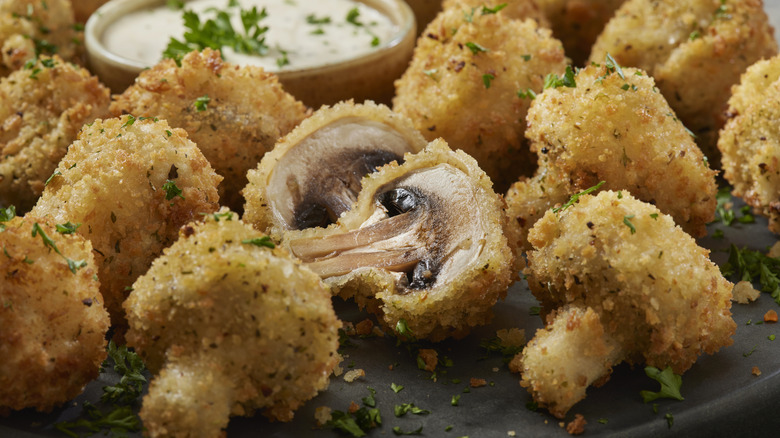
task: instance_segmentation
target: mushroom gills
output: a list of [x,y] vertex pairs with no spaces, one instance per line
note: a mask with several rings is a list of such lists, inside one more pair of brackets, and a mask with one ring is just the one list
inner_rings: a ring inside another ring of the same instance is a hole
[[473,191],[465,174],[451,165],[440,164],[432,167],[415,170],[381,187],[373,196],[373,210],[359,228],[343,232],[338,231],[315,236],[295,239],[289,242],[290,250],[310,268],[324,278],[346,275],[356,269],[373,267],[406,274],[399,277],[399,292],[404,293],[414,290],[429,289],[449,275],[454,275],[480,255],[485,233],[473,202]]
[[268,189],[276,215],[288,229],[304,229],[314,227],[325,227],[333,223],[354,204],[361,187],[361,179],[378,168],[394,161],[402,164],[404,153],[416,150],[408,139],[391,126],[384,123],[359,117],[344,117],[317,129],[290,148],[280,157],[268,182]]

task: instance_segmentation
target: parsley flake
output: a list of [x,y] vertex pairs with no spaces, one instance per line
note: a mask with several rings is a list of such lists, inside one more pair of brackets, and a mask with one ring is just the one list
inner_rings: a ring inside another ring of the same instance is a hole
[[634,225],[629,221],[636,216],[634,215],[627,215],[623,217],[623,223],[628,227],[629,227],[631,234],[635,234],[636,233],[636,229]]
[[208,95],[204,95],[195,99],[194,105],[195,109],[199,112],[201,112],[207,110],[211,99],[210,99]]
[[582,195],[589,194],[599,189],[606,181],[601,181],[596,185],[591,187],[579,193],[572,195],[570,199],[564,204],[560,207],[555,207],[552,209],[553,213],[558,213],[565,210],[570,207],[577,202]]
[[680,392],[680,388],[682,383],[682,379],[680,375],[674,374],[671,367],[667,367],[662,371],[657,368],[648,365],[644,370],[647,376],[659,382],[661,386],[660,391],[656,392],[647,391],[647,390],[639,391],[645,403],[661,398],[670,398],[678,400],[684,400]]
[[166,193],[166,200],[171,200],[179,196],[181,199],[185,199],[183,195],[182,196],[183,191],[177,187],[174,181],[168,180],[163,184],[162,188]]
[[471,52],[475,55],[481,52],[486,52],[490,51],[486,48],[474,42],[466,42],[465,45]]
[[261,236],[263,237],[242,240],[242,244],[249,244],[260,247],[275,248],[275,245],[269,236]]
[[87,264],[86,260],[74,260],[69,258],[63,254],[61,252],[54,241],[44,232],[40,225],[37,222],[32,225],[32,237],[36,237],[40,235],[44,245],[65,259],[70,270],[74,275],[77,270],[86,266]]
[[558,77],[556,74],[552,73],[547,74],[544,81],[544,89],[553,88],[565,87],[572,88],[576,88],[576,83],[573,70],[572,70],[571,66],[567,66],[563,77]]

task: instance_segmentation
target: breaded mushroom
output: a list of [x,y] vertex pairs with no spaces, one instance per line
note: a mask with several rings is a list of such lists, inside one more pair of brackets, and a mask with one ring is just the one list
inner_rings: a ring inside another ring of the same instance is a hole
[[729,119],[720,134],[718,146],[722,154],[722,162],[725,178],[733,187],[732,194],[741,198],[757,212],[769,218],[769,229],[775,233],[780,234],[780,127],[778,123],[780,116],[780,55],[768,60],[760,61],[750,67],[742,76],[740,83],[733,88],[733,94],[729,101]]
[[0,389],[0,411],[30,408],[47,412],[80,394],[86,384],[98,376],[100,365],[105,358],[105,335],[109,327],[109,316],[104,307],[96,275],[97,269],[91,244],[80,235],[72,233],[73,224],[59,224],[55,226],[31,215],[14,218],[11,208],[0,210],[0,243],[3,253],[0,257]]
[[494,304],[506,295],[508,287],[516,277],[512,252],[504,235],[506,225],[501,197],[492,190],[490,180],[473,159],[462,151],[453,152],[442,139],[437,139],[417,154],[407,153],[402,164],[392,162],[365,177],[356,203],[330,227],[288,231],[283,234],[282,245],[322,277],[335,293],[345,298],[354,298],[358,304],[381,316],[381,323],[398,333],[398,323],[404,320],[413,337],[435,341],[465,336],[473,327],[489,322]]
[[296,409],[328,385],[329,376],[338,362],[338,330],[341,326],[331,305],[331,295],[318,276],[268,241],[266,237],[240,221],[237,214],[223,210],[206,216],[205,222],[190,223],[181,229],[180,238],[157,259],[147,273],[137,280],[125,305],[130,326],[127,336],[128,344],[135,347],[155,375],[144,398],[140,415],[150,437],[216,437],[227,426],[230,416],[252,415],[257,409],[273,420],[290,421]]
[[572,59],[572,63],[577,66],[585,66],[592,46],[608,21],[612,18],[616,10],[625,0],[535,0],[548,20],[554,36],[561,41],[567,56]]
[[511,240],[521,249],[528,249],[527,231],[548,209],[565,202],[572,195],[604,181],[604,189],[627,190],[640,200],[652,203],[675,220],[685,231],[695,236],[706,235],[706,224],[714,219],[717,188],[715,175],[689,133],[679,121],[662,95],[656,91],[654,80],[641,70],[621,67],[615,63],[602,61],[602,66],[592,65],[578,71],[573,79],[575,87],[548,88],[534,99],[528,114],[526,135],[531,143],[531,149],[539,155],[539,169],[534,177],[522,180],[512,186],[506,197],[508,208]]
[[442,5],[443,9],[457,8],[467,13],[471,12],[467,9],[463,9],[468,7],[476,9],[481,7],[484,12],[498,11],[500,10],[509,18],[523,20],[529,18],[533,19],[538,22],[541,26],[549,27],[549,23],[544,13],[540,8],[538,0],[506,0],[502,1],[496,0],[491,1],[481,0],[443,0]]
[[126,326],[121,306],[133,281],[147,270],[156,257],[177,238],[179,227],[219,208],[217,186],[220,180],[205,158],[183,130],[171,128],[165,121],[125,117],[101,120],[85,126],[58,166],[31,214],[58,223],[72,222],[82,224],[76,232],[90,240],[94,249],[101,289],[114,326],[120,329]]
[[614,365],[624,360],[633,364],[645,364],[661,369],[669,367],[678,375],[690,368],[702,353],[712,354],[731,343],[736,327],[730,313],[732,284],[723,277],[719,268],[707,258],[709,251],[698,246],[695,240],[674,223],[673,219],[652,205],[637,200],[628,192],[604,191],[595,196],[584,194],[572,205],[557,212],[548,211],[531,231],[529,237],[534,249],[528,253],[528,267],[525,271],[531,290],[549,314],[547,327],[538,331],[522,353],[522,385],[532,393],[534,399],[556,416],[563,417],[573,404],[585,397],[585,389],[593,383],[603,383]]
[[387,106],[368,101],[358,105],[350,100],[331,106],[323,106],[277,143],[273,150],[265,155],[256,168],[249,171],[247,177],[249,182],[242,192],[246,200],[243,220],[278,241],[285,230],[327,226],[336,221],[340,215],[351,208],[361,190],[361,178],[392,161],[402,162],[405,152],[417,153],[428,144],[407,118],[390,110]]
[[184,129],[216,170],[224,179],[219,191],[222,204],[239,211],[244,206],[240,191],[247,184],[246,173],[257,165],[265,153],[271,150],[279,138],[285,135],[307,116],[306,109],[302,103],[284,91],[276,76],[256,66],[241,66],[223,62],[218,51],[206,49],[202,52],[193,52],[182,58],[180,67],[171,59],[164,60],[139,75],[134,84],[112,101],[111,110],[114,115],[129,114],[139,117],[155,117],[167,120],[171,126]]
[[28,62],[42,55],[58,55],[66,61],[82,64],[82,56],[83,38],[82,33],[75,25],[74,13],[70,0],[0,0],[0,54],[2,61],[0,65],[0,77],[7,76],[10,72],[21,68]]
[[530,19],[522,21],[509,18],[503,9],[495,12],[458,4],[441,12],[428,26],[417,41],[412,61],[403,76],[395,82],[396,93],[392,109],[410,118],[415,126],[429,141],[441,137],[454,149],[460,149],[474,157],[492,180],[497,192],[503,192],[521,175],[530,175],[536,167],[535,158],[524,141],[525,117],[529,102],[517,95],[528,91],[541,92],[547,73],[563,74],[566,60],[560,42],[550,36],[550,32]]
[[83,125],[108,114],[109,90],[86,70],[65,61],[56,55],[50,58],[45,57],[0,79],[0,167],[0,205],[15,205],[19,212],[26,212],[34,205],[44,188],[45,183],[52,173]]
[[660,90],[683,123],[695,133],[698,145],[716,168],[720,168],[720,154],[716,146],[719,131],[725,121],[724,115],[732,86],[738,82],[741,74],[752,64],[761,59],[773,56],[778,53],[778,46],[761,0],[628,0],[617,11],[593,46],[590,61],[601,63],[608,52],[622,65],[636,67],[647,71],[654,77]]

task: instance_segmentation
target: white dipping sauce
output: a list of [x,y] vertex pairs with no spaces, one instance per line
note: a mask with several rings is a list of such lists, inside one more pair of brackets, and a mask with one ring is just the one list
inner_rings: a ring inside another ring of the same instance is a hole
[[[215,8],[229,12],[232,24],[237,33],[244,33],[239,14],[240,9],[250,10],[255,5],[259,13],[264,7],[268,16],[259,22],[260,27],[269,27],[264,34],[268,51],[264,56],[243,54],[226,47],[221,48],[223,58],[229,62],[262,66],[266,71],[280,71],[301,69],[344,61],[372,51],[386,43],[398,32],[398,27],[386,16],[365,4],[351,0],[192,0],[184,3],[184,9],[170,9],[163,0],[160,5],[136,11],[122,16],[109,26],[102,36],[103,41],[109,51],[149,67],[158,63],[171,38],[181,41],[186,30],[182,17],[184,10],[197,12],[201,23],[216,16]],[[359,13],[355,21],[363,25],[358,25],[346,19],[356,7]],[[326,17],[330,23],[321,23]]]

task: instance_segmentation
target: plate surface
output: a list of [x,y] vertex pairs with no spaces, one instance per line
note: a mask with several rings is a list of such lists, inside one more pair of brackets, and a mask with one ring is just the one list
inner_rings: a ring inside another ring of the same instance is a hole
[[[523,327],[529,339],[541,324],[539,317],[530,315],[530,309],[537,304],[524,284],[517,283],[510,289],[507,300],[497,304],[493,324],[478,329],[461,341],[450,341],[430,346],[453,362],[433,381],[431,373],[417,369],[415,354],[391,338],[352,338],[353,346],[343,348],[345,372],[352,368],[365,370],[366,376],[348,384],[340,377],[332,377],[330,387],[298,410],[292,423],[271,423],[261,416],[232,419],[227,437],[339,437],[335,431],[315,429],[314,410],[321,405],[345,412],[352,401],[359,404],[372,387],[383,421],[382,426],[369,432],[369,436],[394,436],[392,430],[396,425],[405,432],[421,428],[424,436],[449,437],[497,437],[518,436],[551,437],[568,435],[556,419],[543,410],[531,411],[525,407],[532,397],[518,384],[519,377],[509,372],[501,356],[480,348],[480,342],[495,336],[496,329]],[[657,414],[652,405],[643,403],[638,391],[645,389],[657,391],[657,383],[645,376],[641,367],[617,366],[609,383],[599,388],[589,390],[587,398],[573,407],[565,421],[570,421],[576,413],[583,414],[587,421],[585,436],[620,436],[643,437],[683,436],[709,437],[749,434],[754,437],[775,436],[780,424],[776,409],[780,404],[780,339],[771,342],[768,336],[780,334],[780,324],[757,324],[767,310],[780,308],[767,293],[749,305],[733,304],[732,310],[737,327],[733,345],[711,356],[703,356],[683,377],[682,393],[685,401],[657,400]],[[47,436],[66,436],[53,428],[53,424],[78,418],[84,400],[98,401],[104,385],[113,383],[117,377],[110,372],[88,385],[83,394],[64,407],[47,414],[24,411],[0,420],[0,436],[28,438]],[[729,244],[764,251],[778,239],[766,229],[766,220],[758,218],[756,224],[725,227],[716,223],[710,226],[710,236],[715,229],[722,229],[726,236],[721,239],[709,237],[699,240],[700,245],[712,250],[711,259],[719,264],[725,263]],[[357,322],[367,318],[350,303],[336,302],[337,309],[342,319]],[[393,407],[403,403],[412,403],[431,412],[426,415],[393,416]],[[765,5],[775,27],[780,29],[780,0],[765,0]],[[486,379],[488,386],[468,389],[470,378]],[[402,385],[404,389],[395,393],[390,384]],[[753,366],[761,370],[761,376],[752,375]],[[453,406],[453,397],[459,397],[458,406]],[[674,419],[669,423],[667,413]]]

